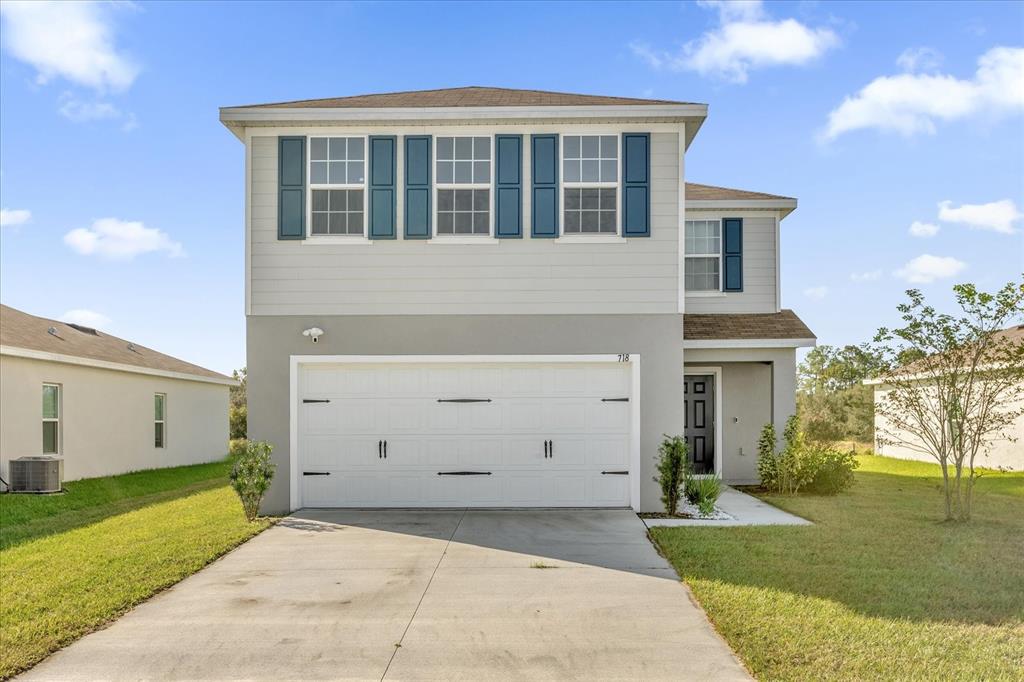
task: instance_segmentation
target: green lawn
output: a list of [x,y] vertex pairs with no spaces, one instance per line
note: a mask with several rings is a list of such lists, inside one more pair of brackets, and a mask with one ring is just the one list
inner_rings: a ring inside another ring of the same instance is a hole
[[249,524],[233,491],[227,485],[228,463],[222,462],[67,483],[67,493],[54,496],[0,495],[0,679],[11,676],[187,576],[267,527],[269,519]]
[[766,501],[816,522],[812,527],[711,528],[653,528],[650,533],[695,594],[720,632],[758,678],[774,680],[871,679],[1024,680],[1024,474],[987,473],[978,483],[973,521],[967,524],[941,523],[943,510],[938,466],[862,455],[853,489],[836,497],[764,495]]

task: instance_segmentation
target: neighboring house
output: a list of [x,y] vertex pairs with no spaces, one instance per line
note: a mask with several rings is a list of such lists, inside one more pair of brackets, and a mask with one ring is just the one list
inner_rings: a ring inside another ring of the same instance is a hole
[[780,426],[795,409],[795,348],[814,344],[814,336],[792,312],[780,309],[779,224],[797,205],[792,198],[684,183],[684,156],[708,112],[704,104],[474,87],[222,108],[219,118],[245,145],[246,229],[245,247],[249,436],[273,442],[278,470],[265,504],[268,512],[306,507],[627,506],[646,511],[661,509],[654,462],[663,434],[687,434],[695,468],[737,482],[755,481],[757,432],[769,420]]
[[52,455],[63,457],[65,480],[111,475],[132,471],[213,461],[226,455],[228,435],[228,391],[234,379],[90,328],[33,316],[7,306],[0,306],[0,477],[9,482],[8,461],[25,456]]
[[[923,448],[916,445],[921,442],[910,433],[903,431],[894,431],[885,416],[876,407],[884,402],[892,389],[880,379],[871,379],[865,382],[874,387],[875,420],[875,453],[882,455],[897,458],[923,461],[935,463],[936,459]],[[1006,433],[1007,438],[994,438],[987,442],[975,462],[976,467],[999,468],[1017,471],[1024,471],[1024,415],[1017,417]],[[1024,343],[1024,324],[996,332],[1016,343]]]

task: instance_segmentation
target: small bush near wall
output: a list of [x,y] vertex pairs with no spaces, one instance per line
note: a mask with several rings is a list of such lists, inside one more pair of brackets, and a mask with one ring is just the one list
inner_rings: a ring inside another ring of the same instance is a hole
[[260,504],[265,493],[269,489],[276,467],[269,458],[274,446],[264,441],[247,441],[244,449],[235,459],[230,476],[231,485],[241,500],[246,518],[253,522],[257,517]]
[[774,425],[768,423],[763,427],[759,443],[758,473],[763,487],[775,493],[797,494],[800,490],[822,494],[835,494],[849,487],[853,481],[853,471],[858,465],[853,452],[841,452],[827,445],[809,442],[799,427],[798,417],[794,414],[787,422],[784,432],[784,444],[781,451],[777,450]]
[[248,442],[247,438],[232,438],[229,442],[229,456],[233,459],[237,458],[245,452]]
[[686,498],[691,504],[695,505],[703,516],[711,516],[715,510],[715,504],[721,493],[722,487],[721,480],[715,475],[689,477],[686,483]]
[[690,477],[687,444],[682,436],[665,436],[659,448],[659,455],[657,463],[658,476],[654,480],[660,485],[662,492],[661,500],[668,515],[673,516],[677,513],[680,495],[686,482]]

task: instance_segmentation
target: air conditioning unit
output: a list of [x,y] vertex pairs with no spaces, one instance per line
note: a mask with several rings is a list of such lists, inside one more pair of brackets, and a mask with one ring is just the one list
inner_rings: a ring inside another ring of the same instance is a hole
[[63,471],[63,458],[48,456],[30,456],[9,460],[10,482],[10,492],[54,493],[62,491]]

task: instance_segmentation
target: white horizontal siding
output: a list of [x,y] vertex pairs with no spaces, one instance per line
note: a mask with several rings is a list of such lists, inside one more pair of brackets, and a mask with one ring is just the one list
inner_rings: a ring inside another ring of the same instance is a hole
[[743,291],[711,296],[687,295],[685,301],[686,313],[773,313],[778,311],[776,252],[777,228],[775,212],[766,212],[761,215],[741,212],[710,212],[687,210],[687,219],[693,220],[743,217]]
[[[249,289],[252,315],[329,314],[352,315],[456,314],[561,314],[678,313],[678,242],[680,169],[678,134],[661,132],[651,134],[651,236],[612,243],[576,243],[530,238],[530,168],[528,136],[524,143],[524,238],[479,244],[449,244],[401,239],[404,209],[401,183],[398,188],[398,240],[381,240],[368,244],[331,244],[322,240],[286,241],[277,240],[277,137],[268,135],[251,137],[250,162]],[[398,166],[401,170],[403,145],[399,139]]]

